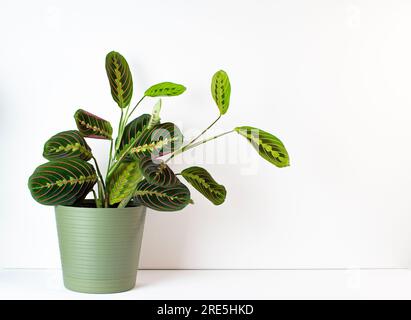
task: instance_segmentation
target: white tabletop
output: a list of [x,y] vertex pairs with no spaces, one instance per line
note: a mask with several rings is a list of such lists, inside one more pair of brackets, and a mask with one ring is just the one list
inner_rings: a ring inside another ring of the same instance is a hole
[[367,269],[357,270],[353,269],[341,270],[140,270],[137,279],[137,286],[129,292],[104,295],[84,294],[72,292],[64,288],[60,270],[40,269],[2,269],[0,273],[0,299],[149,299],[411,299],[411,270],[403,269],[381,269],[375,270]]

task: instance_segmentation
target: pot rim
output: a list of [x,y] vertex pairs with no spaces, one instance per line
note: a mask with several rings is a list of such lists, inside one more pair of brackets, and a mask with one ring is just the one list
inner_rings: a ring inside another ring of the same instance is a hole
[[[135,209],[141,209],[146,208],[146,207],[142,205],[136,206],[128,206],[124,208],[111,207],[105,208],[99,208],[92,206],[80,206],[62,205],[53,206],[56,208],[54,209],[61,208],[69,208],[73,210],[79,210],[79,211],[83,210],[87,210],[94,209],[101,210],[110,209],[108,210],[129,211]],[[86,199],[83,203],[93,205],[95,204],[94,200],[90,199]]]
[[146,207],[141,205],[139,206],[133,206],[122,208],[116,208],[118,207],[111,208],[107,208],[87,207],[82,207],[70,206],[62,205],[58,205],[54,207],[56,210],[61,209],[69,209],[75,211],[91,211],[89,210],[96,211],[113,211],[122,212],[138,210],[146,209]]

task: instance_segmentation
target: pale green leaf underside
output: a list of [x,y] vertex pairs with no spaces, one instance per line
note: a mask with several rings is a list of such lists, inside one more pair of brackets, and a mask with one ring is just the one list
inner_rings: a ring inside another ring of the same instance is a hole
[[138,161],[133,161],[131,162],[122,162],[110,177],[109,181],[107,183],[107,187],[109,194],[109,201],[110,205],[112,205],[121,202],[122,200],[131,196],[135,190],[138,183],[141,179],[142,176],[140,171]]
[[160,113],[162,105],[162,101],[160,98],[155,105],[154,105],[149,122],[147,128],[151,128],[156,125],[160,123]]

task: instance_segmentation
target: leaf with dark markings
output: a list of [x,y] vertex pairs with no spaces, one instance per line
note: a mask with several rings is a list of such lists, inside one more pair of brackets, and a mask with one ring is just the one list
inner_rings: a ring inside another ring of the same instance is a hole
[[142,115],[138,117],[126,125],[120,144],[119,150],[118,154],[121,155],[128,147],[134,143],[137,138],[138,138],[149,123],[151,116],[148,114],[142,114]]
[[151,156],[154,158],[170,153],[179,148],[182,144],[183,136],[180,130],[172,123],[168,122],[166,123],[158,124],[149,129],[145,129],[139,136],[136,140],[134,147],[129,151],[130,155],[137,159],[143,156]]
[[228,76],[225,71],[221,70],[214,74],[211,85],[211,90],[212,96],[219,109],[221,115],[223,115],[227,112],[229,105],[230,101],[231,89],[231,85]]
[[289,156],[287,151],[285,147],[281,141],[276,137],[271,134],[260,129],[248,126],[243,126],[233,129],[238,133],[246,138],[257,151],[261,157],[278,167],[282,168],[283,167],[289,166]]
[[81,135],[79,131],[75,130],[71,130],[67,131],[61,132],[53,136],[45,143],[44,147],[43,156],[48,160],[54,160],[66,158],[78,158],[87,161],[92,158],[92,153],[90,148],[85,140]]
[[225,201],[226,195],[226,190],[224,186],[217,183],[207,171],[201,167],[193,166],[182,171],[181,174],[192,186],[202,194],[215,205],[220,205]]
[[190,203],[190,192],[188,188],[183,184],[181,182],[172,186],[167,187],[163,187],[158,185],[151,184],[144,180],[138,184],[135,192],[133,198],[135,198],[138,203],[142,203],[143,205],[155,210],[162,211],[177,211],[182,209]]
[[112,129],[111,124],[107,121],[91,113],[81,109],[78,109],[74,116],[78,130],[79,130],[82,136],[90,138],[103,139],[108,139],[108,140],[112,139]]
[[106,57],[106,63],[105,65],[111,91],[111,95],[120,108],[125,108],[130,104],[133,92],[133,85],[132,76],[127,62],[125,58],[118,52],[113,51],[108,53]]
[[155,97],[176,96],[181,95],[187,89],[182,85],[170,82],[163,82],[152,86],[148,89],[146,90],[145,95],[146,96]]
[[45,205],[72,205],[83,199],[92,189],[97,180],[97,176],[94,167],[86,161],[79,159],[66,159],[62,160],[54,160],[46,163],[39,166],[30,177],[28,183],[29,188],[34,199],[38,202]]
[[161,160],[153,159],[149,156],[145,156],[140,159],[139,164],[141,172],[145,178],[149,183],[158,185],[166,187],[179,183],[179,180],[169,166]]
[[107,188],[109,195],[109,201],[110,205],[121,202],[124,199],[132,195],[135,190],[138,183],[142,177],[139,167],[139,164],[136,160],[131,162],[122,162],[117,168],[114,172],[109,178],[107,182]]

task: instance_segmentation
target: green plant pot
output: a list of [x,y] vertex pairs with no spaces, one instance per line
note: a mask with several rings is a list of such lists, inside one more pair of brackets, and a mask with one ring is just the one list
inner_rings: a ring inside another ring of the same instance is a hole
[[108,208],[97,208],[79,207],[57,206],[55,209],[62,267],[65,287],[70,290],[87,293],[112,293],[126,291],[135,287],[141,245],[146,211],[146,207]]

